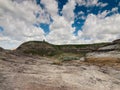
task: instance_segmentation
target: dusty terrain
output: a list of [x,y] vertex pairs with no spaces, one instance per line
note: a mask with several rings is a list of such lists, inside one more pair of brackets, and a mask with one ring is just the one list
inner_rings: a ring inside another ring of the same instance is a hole
[[[50,44],[48,44],[44,42],[32,42],[26,43],[21,46],[16,50],[13,51],[5,50],[1,48],[0,53],[0,90],[120,90],[120,40],[118,40],[114,42],[104,46],[104,45],[96,50],[97,49],[93,47],[99,44],[92,45],[92,50],[90,45],[80,45],[79,47],[74,45],[70,46],[69,45],[65,46],[54,46]],[[77,50],[78,49],[77,53],[73,53],[71,54],[69,53],[63,54],[67,51]],[[64,53],[63,48],[67,48]],[[86,54],[86,51],[90,51],[88,52]]]
[[[102,66],[90,64],[86,62],[82,62],[78,60],[76,61],[72,61],[66,62],[61,65],[55,65],[53,64],[53,60],[43,57],[37,56],[21,56],[12,54],[0,53],[0,90],[119,90],[120,86],[120,67],[119,68],[115,68],[110,66],[105,66],[107,65]],[[116,66],[120,66],[119,63],[117,63],[118,65]]]

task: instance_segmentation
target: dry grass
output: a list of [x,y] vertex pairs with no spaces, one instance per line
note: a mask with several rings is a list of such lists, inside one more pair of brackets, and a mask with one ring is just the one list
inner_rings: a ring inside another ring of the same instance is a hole
[[103,57],[105,58],[101,57],[102,58],[98,57],[100,58],[88,58],[86,59],[86,63],[92,64],[100,66],[107,66],[116,67],[120,67],[120,58],[110,57]]
[[57,65],[62,65],[62,61],[58,60],[54,60],[52,64]]

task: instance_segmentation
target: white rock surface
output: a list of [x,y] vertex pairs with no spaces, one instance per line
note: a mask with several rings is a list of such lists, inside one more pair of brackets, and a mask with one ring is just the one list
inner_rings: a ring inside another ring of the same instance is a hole
[[118,51],[111,51],[109,52],[95,52],[89,53],[85,56],[88,58],[92,58],[93,57],[97,58],[104,57],[104,58],[107,57],[111,57],[120,58],[120,52]]
[[114,45],[110,45],[103,47],[102,47],[97,50],[112,50],[110,49],[120,50],[120,44],[116,44]]

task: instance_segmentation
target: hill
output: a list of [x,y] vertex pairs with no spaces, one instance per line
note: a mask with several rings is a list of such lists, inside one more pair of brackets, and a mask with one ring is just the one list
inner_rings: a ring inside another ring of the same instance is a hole
[[18,52],[24,54],[32,54],[36,55],[35,54],[43,56],[52,56],[62,53],[76,53],[74,54],[81,53],[85,53],[93,51],[95,51],[99,48],[109,44],[110,43],[104,43],[90,44],[73,45],[72,44],[70,45],[54,45],[44,41],[30,41],[26,42],[19,46],[16,50]]
[[4,49],[0,47],[0,51],[1,53]]
[[16,51],[23,54],[30,54],[35,55],[35,54],[43,56],[48,55],[46,56],[51,56],[55,54],[56,52],[56,51],[53,45],[43,41],[28,41],[30,42],[26,42],[19,46]]
[[59,60],[56,62],[55,60],[55,64],[60,64],[65,61],[78,60],[86,61],[92,63],[97,63],[98,66],[98,63],[101,63],[101,65],[105,64],[105,65],[110,63],[112,65],[113,62],[116,63],[120,62],[120,40],[118,40],[120,39],[116,40],[112,42],[101,43],[91,44],[72,45],[54,45],[44,41],[29,41],[24,43],[17,48],[15,52],[18,54],[23,55],[35,55],[44,56],[55,59]]

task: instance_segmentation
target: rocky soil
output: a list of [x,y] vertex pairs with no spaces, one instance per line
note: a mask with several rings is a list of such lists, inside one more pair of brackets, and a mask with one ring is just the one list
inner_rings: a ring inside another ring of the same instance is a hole
[[[120,40],[117,40],[112,43],[103,47],[100,47],[97,51],[93,51],[88,53],[83,57],[82,57],[78,60],[72,60],[61,62],[56,62],[55,58],[48,58],[43,55],[42,56],[35,54],[37,55],[29,54],[25,54],[17,51],[12,51],[0,49],[0,90],[120,90],[120,44]],[[39,43],[35,44],[33,44],[33,46],[29,46],[29,44],[29,42],[26,47],[28,47],[28,49],[24,48],[24,46],[18,48],[20,52],[20,50],[25,51],[30,49],[29,48],[34,51],[34,45],[38,45],[39,50],[43,50],[44,49],[39,46]],[[47,50],[45,47],[46,52],[53,50],[53,47],[46,46]],[[47,54],[45,52],[41,52],[43,53]],[[42,47],[44,46],[43,42]],[[45,43],[45,45],[49,45],[47,44]],[[36,52],[31,51],[34,53]],[[36,48],[35,51],[37,50]]]
[[82,62],[78,60],[76,61],[66,62],[61,65],[54,65],[53,62],[54,60],[49,59],[44,57],[36,56],[24,56],[7,53],[3,52],[5,53],[0,53],[0,90],[119,90],[120,86],[120,66],[119,68],[115,68],[110,66],[102,66],[91,64],[87,62]]

